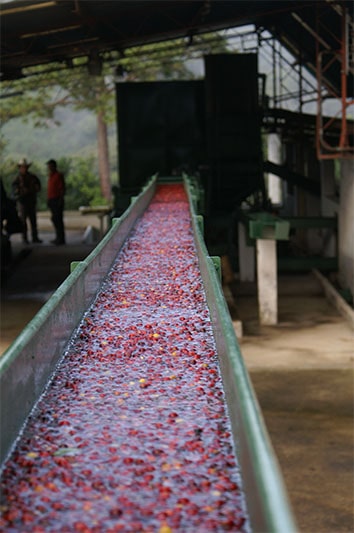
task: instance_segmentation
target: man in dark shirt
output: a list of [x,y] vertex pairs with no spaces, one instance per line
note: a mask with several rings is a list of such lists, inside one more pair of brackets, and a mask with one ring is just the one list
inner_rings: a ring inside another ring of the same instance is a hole
[[52,215],[51,219],[55,229],[56,237],[52,243],[56,245],[61,245],[65,244],[65,234],[63,217],[64,211],[65,182],[63,174],[57,170],[57,164],[54,159],[50,159],[47,163],[49,177],[47,187],[47,203]]
[[12,191],[17,203],[17,208],[19,216],[23,224],[23,242],[28,244],[28,233],[26,220],[29,219],[31,227],[32,237],[33,243],[41,243],[42,241],[38,238],[37,223],[37,210],[36,206],[37,202],[37,195],[41,189],[41,183],[38,177],[30,172],[28,170],[31,164],[24,158],[19,161],[18,166],[19,172],[12,184]]

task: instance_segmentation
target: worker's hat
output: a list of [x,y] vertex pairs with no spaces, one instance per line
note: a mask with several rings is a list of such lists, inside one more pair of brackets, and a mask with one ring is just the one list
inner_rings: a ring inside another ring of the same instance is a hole
[[23,158],[19,160],[18,165],[19,166],[24,166],[29,167],[31,164],[31,162],[27,161],[27,159],[25,158]]

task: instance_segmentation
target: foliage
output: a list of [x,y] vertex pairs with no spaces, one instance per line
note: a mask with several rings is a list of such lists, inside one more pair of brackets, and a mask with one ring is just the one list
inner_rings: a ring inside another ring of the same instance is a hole
[[[28,119],[27,123],[24,124],[21,119],[13,119],[2,127],[4,139],[7,145],[3,147],[3,159],[8,158],[18,159],[22,157],[33,158],[37,161],[42,161],[44,162],[50,158],[85,156],[90,155],[95,156],[97,151],[96,140],[96,123],[94,115],[87,111],[74,112],[69,108],[61,108],[56,109],[53,121],[48,121],[46,127],[36,127],[33,119]],[[86,153],[81,153],[83,149]]]
[[[101,193],[99,180],[95,166],[95,162],[93,157],[86,159],[77,158],[73,160],[69,158],[62,158],[58,159],[58,169],[64,174],[66,185],[65,208],[69,210],[74,210],[83,205],[89,206],[106,205],[106,200],[102,197]],[[4,185],[7,195],[12,197],[12,183],[17,174],[17,161],[6,160],[1,162],[0,169],[0,175]],[[42,211],[47,209],[46,193],[47,187],[46,166],[42,167],[35,162],[30,166],[30,171],[38,176],[42,185],[42,190],[38,195],[37,204],[38,210]]]
[[[117,81],[148,81],[178,79],[190,79],[195,77],[187,61],[205,54],[227,52],[227,42],[220,33],[211,33],[140,46],[128,49],[124,52],[113,51],[102,55],[102,73],[98,75],[89,74],[88,58],[75,58],[70,65],[63,64],[34,67],[24,69],[24,77],[18,80],[1,82],[0,129],[0,155],[3,162],[1,170],[6,187],[10,186],[11,176],[16,172],[16,159],[25,156],[44,160],[61,155],[76,156],[82,148],[79,141],[87,130],[91,134],[85,145],[91,147],[84,152],[91,164],[91,168],[86,168],[81,157],[76,163],[72,161],[68,181],[68,197],[67,204],[76,208],[78,204],[103,203],[99,188],[97,174],[93,174],[93,162],[97,160],[97,148],[95,157],[93,149],[93,123],[91,128],[84,125],[78,126],[76,113],[85,112],[88,121],[103,112],[105,124],[113,124],[116,118],[115,103],[115,86]],[[66,108],[75,112],[69,135],[65,132],[65,137],[57,139],[54,133],[63,116],[67,121],[69,116],[59,112]],[[17,138],[18,151],[9,153],[7,138]],[[43,170],[34,163],[32,169],[41,177]],[[109,184],[109,177],[100,172],[101,181]],[[70,185],[73,178],[78,180],[78,189]],[[41,196],[40,206],[42,209],[45,201]],[[88,186],[82,185],[82,177]],[[116,167],[116,163],[111,163],[110,167]]]
[[69,173],[65,176],[66,186],[66,193],[65,204],[67,209],[77,209],[81,206],[91,206],[104,205],[108,202],[102,197],[99,181],[95,167],[94,158],[88,159],[77,159],[70,162]]
[[195,77],[188,67],[188,60],[207,54],[224,52],[228,52],[226,39],[219,32],[190,37],[187,41],[183,38],[160,43],[149,44],[130,48],[123,53],[113,51],[102,55],[102,75],[93,75],[89,73],[87,58],[75,58],[69,67],[62,64],[54,64],[45,69],[41,66],[24,69],[24,78],[1,82],[1,91],[0,122],[2,126],[12,119],[20,117],[24,122],[35,119],[35,126],[47,126],[53,123],[55,109],[59,106],[69,106],[76,110],[86,109],[96,112],[103,110],[107,124],[115,120],[114,105],[114,91],[117,78],[117,65],[119,64],[124,81],[146,81],[160,79],[189,79]]
[[128,49],[122,57],[118,58],[119,64],[126,73],[123,77],[124,81],[182,80],[193,79],[195,76],[193,72],[189,67],[191,60],[202,57],[203,55],[228,52],[227,42],[223,36],[217,32],[191,36],[186,38],[181,38],[159,43],[148,44]]

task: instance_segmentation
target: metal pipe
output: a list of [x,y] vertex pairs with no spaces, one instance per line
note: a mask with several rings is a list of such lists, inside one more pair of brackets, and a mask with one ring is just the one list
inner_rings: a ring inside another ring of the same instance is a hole
[[342,8],[342,28],[341,51],[341,94],[342,116],[342,123],[341,134],[339,144],[339,148],[344,151],[348,146],[347,122],[346,121],[347,93],[347,16],[346,9]]

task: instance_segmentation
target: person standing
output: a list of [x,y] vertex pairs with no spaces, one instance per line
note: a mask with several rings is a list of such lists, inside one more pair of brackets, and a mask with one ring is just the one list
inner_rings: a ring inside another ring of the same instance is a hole
[[24,158],[18,162],[18,174],[12,184],[12,191],[17,204],[18,214],[23,224],[23,230],[22,234],[24,243],[29,244],[28,235],[27,218],[30,221],[33,243],[42,243],[38,236],[37,225],[37,195],[41,189],[41,183],[38,177],[30,172],[29,171],[30,163]]
[[56,238],[51,242],[56,245],[61,245],[65,244],[65,233],[63,216],[64,214],[64,206],[65,184],[64,175],[57,170],[57,164],[54,159],[50,159],[47,163],[49,177],[47,187],[47,204],[51,212],[51,219],[55,229]]

